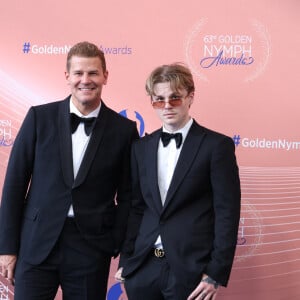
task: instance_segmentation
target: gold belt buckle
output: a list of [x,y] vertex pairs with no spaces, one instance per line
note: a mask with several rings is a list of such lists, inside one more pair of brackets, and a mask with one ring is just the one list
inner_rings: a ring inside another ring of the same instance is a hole
[[155,248],[154,250],[154,254],[157,258],[161,258],[165,256],[165,253],[163,249],[159,248]]

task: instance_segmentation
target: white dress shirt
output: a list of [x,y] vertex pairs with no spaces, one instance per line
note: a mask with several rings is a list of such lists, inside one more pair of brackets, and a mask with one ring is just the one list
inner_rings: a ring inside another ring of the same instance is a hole
[[[86,150],[89,142],[90,138],[92,134],[90,134],[90,136],[87,136],[84,129],[84,123],[80,123],[77,128],[75,132],[72,135],[72,150],[73,164],[73,168],[74,180],[76,177],[79,169]],[[89,114],[87,115],[83,115],[79,111],[75,106],[71,100],[70,103],[70,113],[73,113],[79,116],[84,118],[97,117],[99,113],[101,105],[101,102],[97,109],[96,109]],[[74,217],[74,215],[73,206],[71,205],[69,210],[68,213],[68,217]]]
[[[182,142],[181,146],[177,149],[175,139],[171,139],[170,143],[165,147],[163,145],[161,139],[158,147],[158,159],[157,163],[158,171],[158,183],[161,199],[163,206],[166,199],[166,197],[173,175],[180,153],[186,137],[193,122],[193,119],[191,118],[184,127],[177,131],[172,133],[182,133]],[[155,248],[163,248],[160,235],[155,242]],[[163,127],[162,131],[170,133]]]

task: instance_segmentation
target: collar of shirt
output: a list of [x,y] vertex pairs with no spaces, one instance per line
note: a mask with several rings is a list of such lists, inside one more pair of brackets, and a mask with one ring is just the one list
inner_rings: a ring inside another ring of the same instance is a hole
[[72,101],[71,99],[70,102],[70,113],[73,113],[79,116],[80,117],[97,117],[99,113],[101,106],[101,101],[98,107],[93,111],[87,115],[83,115],[75,106]]
[[[168,131],[164,126],[162,129],[163,132],[172,133],[181,133],[182,135],[182,143],[179,149],[181,149],[182,146],[189,131],[189,130],[193,123],[193,119],[191,117],[190,119],[185,125],[185,126],[178,130],[174,132],[172,132]],[[162,144],[161,140],[160,143],[161,144]]]

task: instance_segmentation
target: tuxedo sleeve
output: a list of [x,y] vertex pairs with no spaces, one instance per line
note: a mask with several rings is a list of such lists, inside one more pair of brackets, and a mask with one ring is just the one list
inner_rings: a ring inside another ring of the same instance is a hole
[[3,187],[0,214],[0,254],[18,254],[20,232],[23,209],[31,177],[34,161],[36,134],[35,113],[33,108],[30,108],[17,135],[10,155]]
[[132,196],[131,174],[130,165],[130,158],[131,148],[133,141],[139,139],[139,135],[137,131],[135,123],[132,122],[131,127],[130,134],[128,134],[128,141],[126,147],[123,152],[122,172],[117,193],[117,212],[115,225],[114,229],[115,249],[115,257],[119,254],[121,246],[124,240],[127,226],[128,216],[131,204]]
[[211,180],[213,192],[213,201],[215,217],[214,241],[213,248],[211,255],[211,259],[206,268],[205,272],[212,278],[222,285],[226,286],[229,279],[234,257],[237,241],[238,230],[240,215],[240,206],[241,196],[239,174],[235,154],[235,147],[233,141],[228,137],[224,137],[213,150],[211,160]]
[[119,264],[120,268],[124,266],[128,257],[134,252],[134,247],[135,243],[143,216],[145,207],[145,203],[143,199],[140,187],[138,167],[136,152],[137,143],[134,143],[132,148],[131,155],[131,161],[132,195],[131,207],[128,220],[128,224],[126,234],[126,238],[122,247]]

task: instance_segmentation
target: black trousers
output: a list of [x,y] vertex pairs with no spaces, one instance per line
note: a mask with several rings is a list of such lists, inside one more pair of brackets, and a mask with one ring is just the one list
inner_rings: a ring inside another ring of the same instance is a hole
[[186,300],[192,290],[184,286],[179,282],[176,279],[168,262],[166,257],[160,258],[155,257],[151,252],[148,258],[140,268],[128,277],[126,277],[124,284],[128,300]]
[[53,300],[60,286],[62,290],[63,300],[105,300],[106,296],[107,286],[111,257],[92,248],[81,236],[73,219],[67,217],[61,236],[47,259],[41,265],[31,265],[23,261],[21,256],[18,260],[15,275],[15,300]]

